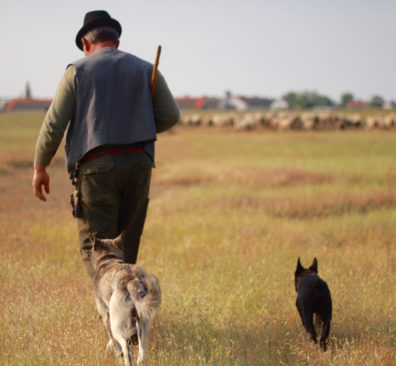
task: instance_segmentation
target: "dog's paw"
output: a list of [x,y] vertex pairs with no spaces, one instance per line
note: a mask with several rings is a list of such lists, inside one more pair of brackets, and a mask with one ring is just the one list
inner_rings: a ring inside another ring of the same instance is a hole
[[121,349],[118,349],[116,345],[115,346],[111,339],[110,338],[106,346],[105,355],[107,355],[112,352],[114,352],[117,357],[119,357],[123,358],[123,354]]
[[138,357],[137,360],[137,364],[139,365],[143,364],[143,363],[145,360],[145,354],[146,354],[144,350],[144,349],[139,347]]
[[114,349],[113,343],[111,339],[109,339],[109,340],[106,347],[105,354],[107,354]]
[[327,342],[322,340],[320,342],[320,347],[322,352],[326,352],[327,348]]
[[137,365],[142,365],[144,361],[145,357],[144,355],[140,355],[139,353],[137,360]]

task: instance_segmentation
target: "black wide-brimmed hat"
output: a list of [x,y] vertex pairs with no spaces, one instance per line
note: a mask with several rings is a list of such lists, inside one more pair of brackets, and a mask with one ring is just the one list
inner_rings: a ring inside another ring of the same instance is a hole
[[84,20],[83,26],[77,34],[76,39],[76,44],[79,49],[83,51],[83,47],[82,43],[81,38],[83,38],[86,33],[93,29],[98,27],[107,26],[113,28],[121,35],[122,29],[120,23],[116,20],[110,17],[110,16],[106,11],[102,10],[97,10],[86,13]]

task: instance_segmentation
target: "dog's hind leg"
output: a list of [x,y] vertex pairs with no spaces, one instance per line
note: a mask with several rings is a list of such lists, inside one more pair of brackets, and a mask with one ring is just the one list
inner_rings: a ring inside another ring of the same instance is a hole
[[141,365],[144,361],[146,357],[146,351],[147,343],[150,331],[150,323],[149,319],[144,319],[140,318],[139,321],[136,322],[139,345],[139,353],[137,361],[138,365]]
[[120,345],[116,342],[112,335],[110,324],[110,316],[106,306],[104,305],[99,296],[97,296],[96,299],[96,303],[99,314],[100,319],[103,323],[106,331],[109,338],[108,344],[107,344],[105,353],[106,353],[111,349],[113,349],[119,356],[121,353],[121,349]]
[[313,321],[313,313],[309,312],[304,312],[303,315],[303,320],[304,326],[308,333],[310,333],[312,341],[313,340],[316,344],[317,342],[317,336],[314,328]]
[[128,344],[126,339],[117,339],[121,346],[123,355],[124,361],[125,366],[133,366],[132,352]]
[[110,320],[109,315],[104,316],[102,319],[109,337],[109,339],[108,343],[106,347],[106,354],[109,350],[113,349],[118,356],[122,355],[122,350],[120,345],[114,337],[113,337],[110,325]]
[[124,291],[116,290],[113,294],[109,302],[110,324],[112,336],[119,345],[122,350],[125,366],[132,366],[133,362],[132,352],[127,340],[133,335],[133,325],[131,311],[131,305],[128,293]]
[[125,337],[124,333],[124,329],[122,325],[123,324],[118,323],[117,320],[115,322],[111,323],[111,329],[113,336],[114,342],[120,347],[122,351],[121,355],[123,356],[125,366],[131,366],[133,365],[133,361],[132,352],[130,347],[128,343],[128,337]]
[[120,347],[122,351],[121,353],[120,351],[121,356],[123,357],[125,366],[133,366],[133,362],[132,353],[129,345],[128,344],[127,339],[124,339],[120,332],[115,331],[114,334],[114,340]]
[[143,363],[145,359],[145,358],[147,343],[149,335],[149,319],[144,319],[140,318],[136,323],[137,328],[138,342],[138,349],[139,347],[137,363],[139,365]]
[[296,305],[297,309],[301,319],[303,325],[304,325],[304,321],[302,313],[300,309],[300,305],[301,306],[297,298]]
[[322,351],[325,352],[327,348],[327,341],[330,331],[330,320],[325,320],[323,323],[322,334],[321,332],[320,342],[320,346]]

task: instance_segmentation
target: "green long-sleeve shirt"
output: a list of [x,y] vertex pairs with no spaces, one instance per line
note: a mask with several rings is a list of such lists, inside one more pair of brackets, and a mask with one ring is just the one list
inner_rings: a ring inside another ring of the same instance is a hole
[[[75,114],[77,101],[76,86],[76,70],[74,65],[70,65],[67,69],[59,83],[57,90],[51,105],[46,115],[37,140],[35,148],[34,164],[44,167],[49,165],[59,146],[69,123]],[[163,76],[158,71],[153,103],[156,128],[157,133],[166,131],[178,122],[180,118],[180,112]]]

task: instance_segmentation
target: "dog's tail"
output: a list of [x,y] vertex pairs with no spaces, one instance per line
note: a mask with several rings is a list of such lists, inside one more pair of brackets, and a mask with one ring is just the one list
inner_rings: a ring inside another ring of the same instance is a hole
[[158,281],[156,277],[152,275],[145,274],[141,277],[136,277],[131,281],[127,285],[127,289],[134,303],[135,308],[139,318],[148,319],[154,315],[161,303],[161,290]]

